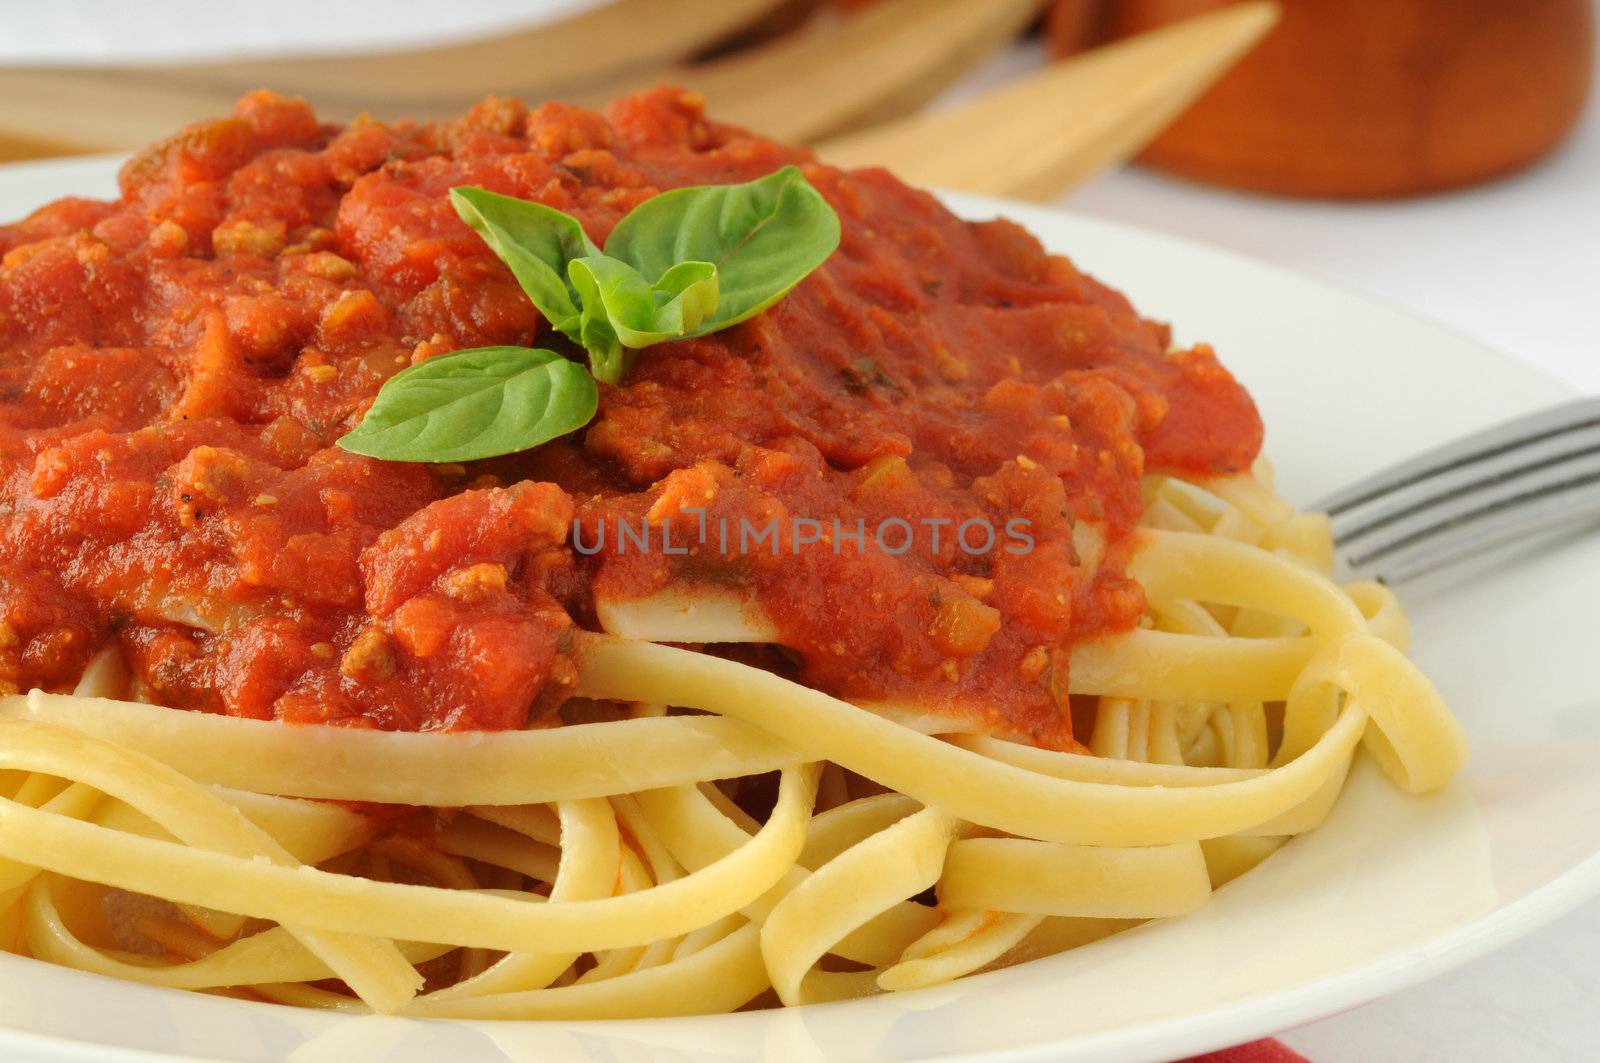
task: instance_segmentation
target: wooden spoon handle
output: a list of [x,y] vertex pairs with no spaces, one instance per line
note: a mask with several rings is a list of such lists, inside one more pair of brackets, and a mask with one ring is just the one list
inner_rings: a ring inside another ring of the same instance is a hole
[[1058,62],[1039,73],[947,111],[911,118],[824,143],[817,148],[824,159],[841,166],[883,165],[913,183],[987,194],[1049,200],[1136,153],[1272,27],[1280,13],[1272,0],[1251,0]]
[[311,98],[324,116],[338,121],[379,105],[398,114],[427,118],[450,116],[490,93],[515,94],[537,101],[568,96],[581,89],[684,58],[781,6],[780,0],[617,0],[562,21],[489,39],[407,52],[136,68],[37,68],[0,70],[0,161],[52,155],[128,150],[155,141],[198,119],[230,113],[239,94],[262,85]]
[[1041,6],[1038,0],[882,0],[834,27],[803,32],[712,64],[673,70],[667,76],[704,94],[710,115],[780,140],[810,142],[902,117],[917,110],[998,48],[1015,39]]
[[462,101],[473,101],[490,94],[523,96],[530,102],[569,98],[572,93],[686,58],[753,23],[784,5],[779,0],[613,0],[555,22],[467,42],[410,51],[170,66],[160,72],[166,81],[223,90],[230,98],[262,86],[306,97],[320,107],[386,111],[407,116],[444,107],[454,113]]

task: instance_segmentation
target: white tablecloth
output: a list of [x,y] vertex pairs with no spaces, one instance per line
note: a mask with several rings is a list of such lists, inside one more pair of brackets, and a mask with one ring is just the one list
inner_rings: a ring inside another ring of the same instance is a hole
[[[1330,283],[1366,293],[1486,340],[1589,393],[1600,393],[1600,108],[1592,106],[1578,135],[1545,164],[1507,181],[1445,196],[1378,204],[1311,203],[1231,194],[1130,169],[1113,173],[1061,201],[1068,208],[1179,234],[1276,262]],[[1600,904],[1593,902],[1543,931],[1430,983],[1283,1035],[1282,1039],[1317,1063],[1361,1063],[1392,1060],[1486,1063],[1490,1061],[1594,1061],[1600,1056]]]

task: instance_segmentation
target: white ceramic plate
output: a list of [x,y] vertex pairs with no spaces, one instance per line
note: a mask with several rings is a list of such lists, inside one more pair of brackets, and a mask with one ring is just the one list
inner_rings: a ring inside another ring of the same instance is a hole
[[[0,1050],[13,1058],[104,1058],[108,1051],[310,1061],[518,1058],[609,1061],[929,1059],[1158,1060],[1240,1042],[1332,1013],[1429,977],[1527,933],[1600,891],[1600,675],[1594,668],[1594,602],[1600,599],[1600,536],[1541,548],[1532,557],[1409,590],[1418,658],[1460,715],[1475,747],[1466,777],[1430,799],[1404,798],[1362,763],[1330,821],[1224,890],[1199,914],[1146,927],[1051,959],[926,991],[813,1008],[706,1018],[594,1023],[452,1023],[328,1015],[134,986],[0,954]],[[1430,443],[1563,397],[1567,390],[1526,367],[1431,324],[1250,260],[1163,236],[1045,210],[952,197],[954,206],[977,217],[1006,212],[1105,280],[1129,291],[1145,313],[1177,322],[1179,340],[1210,340],[1260,401],[1285,494],[1302,502]],[[110,193],[112,163],[85,160],[0,170],[0,217],[14,217],[56,195]]]

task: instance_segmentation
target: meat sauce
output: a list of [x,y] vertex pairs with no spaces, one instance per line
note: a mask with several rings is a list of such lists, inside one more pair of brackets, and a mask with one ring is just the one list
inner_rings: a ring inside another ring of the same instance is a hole
[[[491,98],[452,123],[326,126],[301,102],[255,92],[228,118],[195,126],[130,161],[115,202],[62,199],[0,233],[0,686],[68,688],[94,651],[117,642],[146,695],[170,706],[256,718],[402,729],[501,729],[549,723],[576,679],[572,631],[596,626],[596,604],[688,582],[735,589],[762,605],[805,682],[845,697],[981,715],[985,726],[1056,747],[1071,744],[1064,675],[1071,646],[1137,624],[1143,595],[1123,574],[1148,470],[1205,476],[1246,470],[1262,434],[1251,400],[1205,346],[1169,353],[1169,332],[1009,222],[966,223],[883,171],[838,172],[806,154],[706,119],[692,94],[659,88],[595,112]],[[669,187],[749,180],[796,162],[841,216],[844,238],[834,257],[767,313],[709,337],[648,348],[587,429],[526,454],[463,466],[386,463],[334,447],[399,368],[465,347],[522,343],[583,357],[547,326],[494,255],[451,211],[448,189],[469,184],[551,205],[577,216],[598,243],[631,207]],[[752,549],[721,548],[716,529],[741,521],[778,530]],[[671,519],[679,541],[619,542],[620,525],[663,529]]]

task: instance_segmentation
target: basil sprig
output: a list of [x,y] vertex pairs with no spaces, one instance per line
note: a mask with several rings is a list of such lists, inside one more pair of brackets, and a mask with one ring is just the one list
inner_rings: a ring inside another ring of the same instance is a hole
[[660,342],[706,335],[745,320],[777,302],[832,254],[841,239],[838,217],[796,166],[744,184],[674,189],[643,202],[619,222],[601,251],[575,218],[553,208],[471,187],[453,188],[450,199],[458,214],[508,266],[524,291],[552,326],[588,352],[590,370],[549,350],[512,347],[478,348],[433,358],[403,370],[384,384],[359,426],[338,441],[343,449],[391,461],[458,462],[526,450],[589,423],[597,409],[596,379],[616,384],[630,367],[637,351]]
[[616,225],[602,251],[589,240],[577,220],[555,209],[471,187],[452,189],[451,200],[457,212],[509,266],[530,299],[555,328],[588,351],[596,378],[614,384],[626,372],[635,350],[668,340],[701,336],[736,324],[772,305],[830,256],[840,240],[838,217],[794,165],[746,184],[699,186],[669,191],[641,203]]

